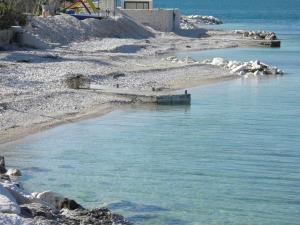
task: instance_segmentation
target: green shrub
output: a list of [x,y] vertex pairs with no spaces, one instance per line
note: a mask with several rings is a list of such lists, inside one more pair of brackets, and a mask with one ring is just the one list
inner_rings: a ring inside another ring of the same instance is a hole
[[26,25],[27,21],[27,19],[20,8],[16,5],[17,1],[11,0],[0,0],[0,29],[7,29],[11,27],[11,26],[18,25],[22,26]]

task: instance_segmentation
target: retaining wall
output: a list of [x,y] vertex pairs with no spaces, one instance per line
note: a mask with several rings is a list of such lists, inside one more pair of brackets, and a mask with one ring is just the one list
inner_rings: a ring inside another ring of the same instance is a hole
[[152,9],[148,10],[138,9],[121,9],[121,12],[132,18],[134,20],[144,25],[149,26],[156,30],[166,32],[170,32],[178,29],[180,24],[180,19],[181,15],[179,10],[177,9]]

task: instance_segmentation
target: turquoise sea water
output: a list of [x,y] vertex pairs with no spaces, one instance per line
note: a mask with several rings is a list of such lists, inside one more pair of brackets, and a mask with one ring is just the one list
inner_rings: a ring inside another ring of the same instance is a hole
[[[8,165],[19,168],[24,172],[23,180],[26,188],[33,191],[40,191],[50,189],[79,200],[84,206],[91,207],[99,206],[99,202],[106,204],[113,210],[121,213],[137,224],[158,225],[300,225],[300,26],[299,11],[299,1],[261,1],[257,3],[270,6],[269,11],[261,14],[254,2],[248,3],[241,1],[235,9],[237,1],[212,1],[156,1],[159,6],[178,4],[187,14],[196,11],[198,6],[206,14],[216,15],[228,23],[222,27],[229,28],[260,28],[275,31],[283,41],[282,49],[232,49],[196,52],[177,53],[181,56],[189,55],[198,59],[217,57],[241,60],[253,60],[258,59],[278,67],[286,72],[286,76],[255,79],[241,79],[192,89],[192,105],[188,107],[169,107],[165,106],[139,107],[130,107],[113,112],[103,117],[61,126],[0,147],[0,153],[6,156]],[[246,3],[248,14],[235,14],[243,8]],[[285,21],[281,13],[277,19],[275,11],[282,11],[287,17]],[[273,19],[265,19],[269,14],[274,15]]]

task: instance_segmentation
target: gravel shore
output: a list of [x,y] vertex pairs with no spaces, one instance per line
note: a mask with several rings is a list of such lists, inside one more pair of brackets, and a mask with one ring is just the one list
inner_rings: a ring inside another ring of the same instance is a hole
[[[73,90],[68,88],[65,81],[70,76],[82,75],[104,88],[111,88],[117,84],[122,88],[129,90],[149,91],[153,88],[171,91],[205,84],[222,80],[237,78],[239,76],[219,67],[195,62],[186,61],[175,63],[162,59],[167,55],[177,51],[205,50],[210,49],[240,47],[259,45],[257,42],[246,39],[232,32],[201,29],[183,30],[173,33],[166,33],[158,32],[131,21],[118,19],[101,25],[103,29],[113,25],[119,28],[120,23],[124,26],[128,25],[129,29],[121,31],[119,37],[115,38],[115,30],[110,28],[109,32],[100,33],[86,32],[90,29],[95,30],[96,25],[101,26],[95,21],[81,22],[65,16],[57,16],[51,19],[37,18],[31,27],[27,29],[51,46],[47,49],[34,50],[25,48],[12,51],[0,52],[0,85],[1,89],[0,98],[0,143],[7,142],[28,134],[59,124],[76,120],[89,115],[99,115],[123,104],[130,103],[131,99],[124,97],[104,94],[83,90]],[[50,34],[63,26],[70,31],[62,36]],[[84,28],[83,34],[74,35]],[[130,35],[133,29],[137,29],[136,34]],[[71,42],[66,38],[72,35]],[[74,27],[69,25],[76,23]],[[42,32],[48,32],[49,36]]]

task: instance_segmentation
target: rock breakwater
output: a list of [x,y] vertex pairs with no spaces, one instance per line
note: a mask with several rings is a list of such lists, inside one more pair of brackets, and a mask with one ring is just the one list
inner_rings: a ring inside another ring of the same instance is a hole
[[241,35],[246,38],[250,38],[256,40],[279,40],[274,32],[260,31],[249,31],[239,30],[235,30],[234,33],[237,34]]
[[189,16],[182,16],[181,18],[180,25],[181,29],[192,29],[199,28],[199,26],[204,25],[214,25],[223,24],[223,22],[219,19],[215,17],[211,16],[192,15],[191,15]]
[[60,224],[69,225],[85,225],[89,224],[96,225],[116,225],[114,224],[123,225],[131,225],[131,223],[122,216],[111,212],[106,208],[98,208],[89,210],[84,208],[74,200],[62,197],[51,191],[47,191],[40,193],[27,193],[23,188],[21,183],[17,181],[17,176],[22,174],[19,170],[13,169],[6,170],[4,157],[0,157],[0,220],[2,225],[62,225]]
[[283,75],[284,73],[283,71],[275,67],[272,67],[258,60],[246,62],[237,61],[233,61],[227,60],[223,58],[215,58],[211,59],[205,60],[201,63],[222,67],[226,69],[229,69],[232,74],[237,74],[243,76],[247,76],[252,75],[256,76],[261,75],[259,76],[268,75]]
[[251,76],[277,75],[282,75],[285,73],[284,72],[276,67],[273,67],[262,62],[258,60],[246,62],[239,61],[227,60],[223,58],[219,58],[207,59],[201,62],[195,60],[190,57],[188,57],[181,59],[176,56],[170,56],[161,60],[168,61],[169,61],[175,64],[181,64],[185,65],[192,64],[204,64],[216,66],[221,67],[225,69],[230,71],[231,74],[235,74],[246,77]]

